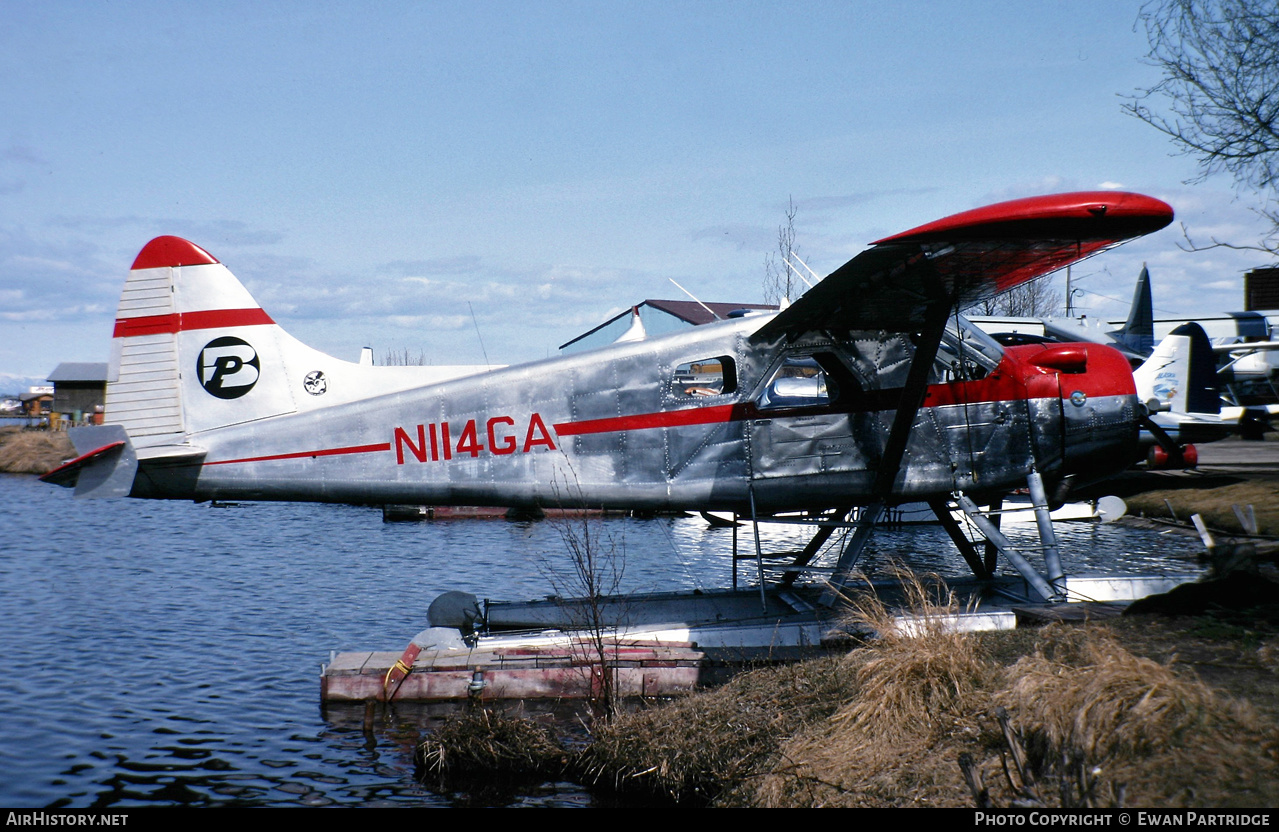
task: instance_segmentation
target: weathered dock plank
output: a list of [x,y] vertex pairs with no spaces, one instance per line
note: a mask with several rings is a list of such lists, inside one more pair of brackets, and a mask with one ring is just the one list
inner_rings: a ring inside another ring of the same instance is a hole
[[387,677],[402,655],[385,651],[340,652],[321,671],[321,696],[326,701],[358,701],[371,700],[422,701],[589,698],[601,694],[603,672],[612,674],[614,692],[625,697],[656,697],[688,693],[697,687],[706,654],[687,644],[603,644],[602,652],[594,645],[580,642],[568,645],[493,647],[470,650],[422,651],[414,660],[411,672],[400,682],[387,685]]

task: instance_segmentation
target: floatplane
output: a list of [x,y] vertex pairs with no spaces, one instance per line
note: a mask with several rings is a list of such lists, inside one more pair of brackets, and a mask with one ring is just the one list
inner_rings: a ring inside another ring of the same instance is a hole
[[1027,488],[1045,526],[1049,507],[1073,486],[1121,471],[1133,461],[1146,412],[1124,354],[1097,343],[1001,345],[965,321],[958,310],[1168,225],[1174,212],[1161,200],[1133,193],[1102,191],[1032,197],[966,211],[877,241],[780,312],[746,316],[518,366],[386,367],[334,359],[290,337],[213,254],[181,237],[158,237],[144,246],[129,271],[114,326],[104,425],[71,431],[79,455],[43,478],[83,496],[196,500],[272,500],[386,504],[478,505],[732,512],[742,519],[806,523],[813,538],[784,564],[780,585],[789,586],[838,529],[845,530],[822,602],[833,603],[884,511],[904,502],[927,502],[981,580],[994,576],[995,557],[979,552],[952,520],[952,506],[967,514],[1040,600],[1065,597],[1065,578],[1056,546],[1046,545],[1043,572],[1003,536],[984,510],[1011,489]]

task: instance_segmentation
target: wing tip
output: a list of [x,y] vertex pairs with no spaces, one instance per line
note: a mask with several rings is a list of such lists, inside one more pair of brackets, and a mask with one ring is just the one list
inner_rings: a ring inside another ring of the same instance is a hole
[[959,236],[1022,236],[1028,234],[1042,235],[1046,227],[1059,225],[1064,233],[1128,238],[1157,231],[1171,223],[1174,217],[1173,208],[1161,200],[1141,194],[1121,191],[1084,191],[1022,198],[998,203],[958,213],[876,241],[875,244],[921,241]]
[[206,251],[193,243],[177,236],[159,236],[147,243],[139,253],[132,266],[133,270],[168,267],[217,264],[219,262]]

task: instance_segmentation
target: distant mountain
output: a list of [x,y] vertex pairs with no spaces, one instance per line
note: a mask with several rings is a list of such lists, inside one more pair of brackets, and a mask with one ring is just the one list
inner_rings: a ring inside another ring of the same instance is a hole
[[16,396],[34,386],[48,386],[49,382],[43,377],[37,377],[23,376],[11,373],[0,372],[0,396]]

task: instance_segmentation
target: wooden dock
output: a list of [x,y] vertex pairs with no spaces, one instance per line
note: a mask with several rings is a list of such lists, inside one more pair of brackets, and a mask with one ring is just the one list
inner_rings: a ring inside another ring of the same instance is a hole
[[662,697],[691,692],[698,684],[705,655],[687,643],[605,643],[602,663],[596,645],[580,640],[567,644],[476,648],[472,650],[423,650],[412,660],[411,673],[394,674],[397,663],[406,657],[394,652],[365,651],[336,654],[321,673],[321,696],[324,701],[448,701],[522,699],[582,699],[598,697],[603,687],[602,672],[612,673],[614,691],[621,697]]

